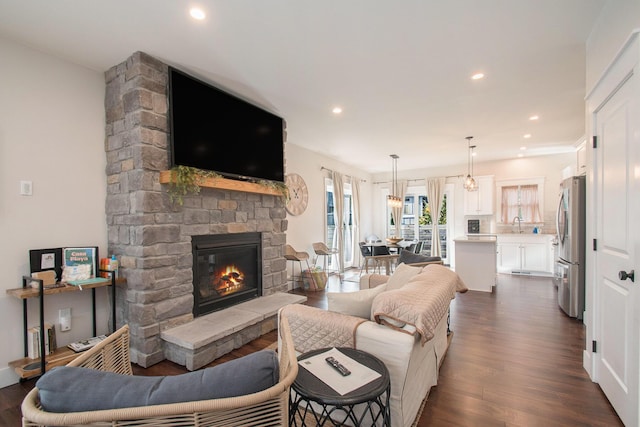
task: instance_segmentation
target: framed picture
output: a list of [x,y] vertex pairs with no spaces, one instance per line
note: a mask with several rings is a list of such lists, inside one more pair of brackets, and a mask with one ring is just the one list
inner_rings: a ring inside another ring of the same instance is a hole
[[62,271],[62,248],[52,248],[48,249],[34,249],[29,251],[30,267],[30,273],[46,271],[52,270],[55,271],[57,280],[60,280]]

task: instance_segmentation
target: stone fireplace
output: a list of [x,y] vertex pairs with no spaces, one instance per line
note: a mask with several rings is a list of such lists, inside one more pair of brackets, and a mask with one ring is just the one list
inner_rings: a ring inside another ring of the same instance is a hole
[[[138,51],[122,63],[110,68],[105,75],[107,186],[106,213],[109,254],[116,254],[120,262],[120,276],[126,279],[126,285],[120,285],[117,291],[116,312],[116,326],[128,323],[131,329],[131,356],[134,363],[146,367],[164,359],[161,332],[194,320],[194,263],[193,248],[200,244],[200,236],[230,236],[236,239],[250,233],[256,239],[260,257],[243,278],[261,284],[257,294],[268,295],[287,291],[286,262],[283,256],[287,223],[282,197],[250,192],[203,188],[199,194],[185,197],[182,207],[171,203],[166,192],[166,184],[159,183],[160,172],[169,168],[167,101],[167,64]],[[219,255],[214,243],[206,258]]]

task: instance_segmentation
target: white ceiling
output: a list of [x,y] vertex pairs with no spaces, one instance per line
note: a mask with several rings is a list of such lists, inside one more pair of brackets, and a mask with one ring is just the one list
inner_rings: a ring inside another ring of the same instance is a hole
[[[236,0],[217,1],[137,0],[0,0],[0,35],[96,70],[104,71],[128,58],[134,51],[142,51],[259,104],[287,120],[288,142],[319,152],[372,173],[391,170],[390,153],[399,154],[398,170],[406,170],[467,163],[466,136],[473,135],[477,150],[476,162],[515,157],[524,144],[527,156],[569,151],[584,133],[585,42],[605,0]],[[194,5],[201,6],[207,14],[205,21],[193,21],[187,10]],[[473,81],[469,77],[479,70],[487,75],[483,80]],[[339,117],[330,112],[336,104],[345,110]],[[532,113],[541,116],[537,123],[527,120]]]

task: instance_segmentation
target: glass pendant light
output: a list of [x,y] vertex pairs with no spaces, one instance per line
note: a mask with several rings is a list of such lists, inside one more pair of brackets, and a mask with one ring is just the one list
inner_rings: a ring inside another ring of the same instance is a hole
[[464,188],[468,191],[477,191],[478,187],[477,183],[473,177],[473,149],[477,146],[471,144],[471,140],[473,136],[466,137],[468,144],[468,173],[465,179],[464,184]]
[[392,190],[391,194],[387,196],[388,205],[392,208],[401,208],[403,204],[401,198],[397,194],[397,161],[399,156],[395,154],[391,154],[390,156],[392,159]]

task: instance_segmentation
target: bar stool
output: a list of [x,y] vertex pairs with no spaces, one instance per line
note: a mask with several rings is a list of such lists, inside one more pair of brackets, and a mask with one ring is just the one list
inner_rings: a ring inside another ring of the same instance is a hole
[[[306,252],[299,252],[294,249],[291,245],[287,244],[285,247],[285,260],[290,261],[297,262],[299,266],[300,274],[299,278],[302,283],[303,272],[302,261],[305,261],[307,265],[307,269],[310,273],[309,259],[309,254]],[[295,262],[292,266],[291,283],[292,281],[292,289],[295,289]],[[314,280],[312,275],[310,274],[310,280]]]
[[327,269],[328,259],[333,256],[338,254],[338,249],[330,249],[325,243],[321,242],[317,242],[312,244],[315,254],[315,258],[312,264],[316,265],[319,257],[322,256],[324,257],[323,262],[323,269],[326,273],[328,271]]

